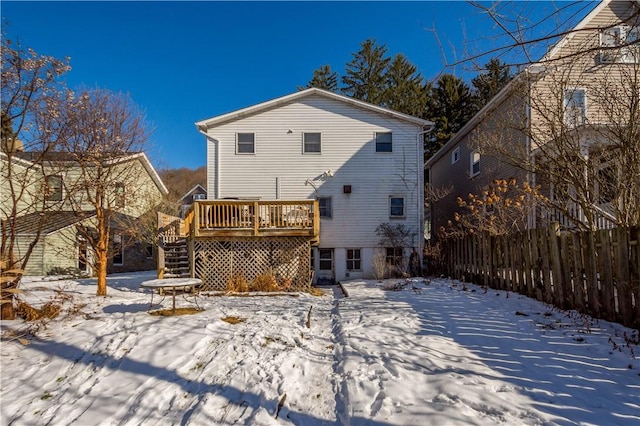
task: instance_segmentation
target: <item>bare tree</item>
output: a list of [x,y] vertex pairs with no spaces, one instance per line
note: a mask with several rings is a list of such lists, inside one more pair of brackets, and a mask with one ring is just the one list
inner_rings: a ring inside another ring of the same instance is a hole
[[[516,6],[511,2],[495,2],[491,4],[472,2],[498,28],[503,31],[503,45],[483,54],[493,53],[518,52],[518,58],[508,65],[519,66],[522,70],[500,95],[476,117],[477,125],[470,133],[468,145],[483,155],[483,163],[497,168],[507,166],[520,172],[500,176],[514,176],[535,186],[539,185],[545,197],[537,198],[546,206],[532,219],[543,225],[547,221],[559,221],[567,227],[588,230],[600,228],[606,223],[627,227],[640,223],[640,48],[638,43],[640,20],[640,10],[634,2],[603,2],[601,18],[567,29],[564,22],[558,19],[572,7],[583,17],[594,5],[565,4],[551,15],[535,20],[528,20],[523,12],[517,18],[511,12],[533,6],[525,3]],[[544,35],[535,35],[535,28],[544,24],[555,29]],[[470,55],[456,64],[474,61],[483,55]],[[550,50],[540,55],[540,46]]]
[[18,222],[20,217],[38,211],[45,211],[49,206],[41,195],[43,187],[41,162],[24,161],[21,157],[22,151],[34,149],[44,153],[52,148],[45,140],[51,141],[52,137],[42,138],[47,130],[39,125],[43,118],[54,113],[51,108],[51,100],[65,95],[66,89],[58,78],[70,69],[68,59],[60,60],[50,56],[40,55],[31,49],[25,48],[8,38],[3,28],[1,47],[2,68],[0,82],[1,86],[0,183],[0,214],[1,228],[0,251],[0,282],[2,286],[2,319],[13,319],[14,315],[13,297],[25,267],[40,238],[45,221],[45,217],[39,215],[27,242],[18,249]]
[[84,221],[76,226],[79,236],[90,248],[91,256],[85,260],[90,263],[97,276],[97,295],[103,296],[107,293],[106,278],[109,259],[119,254],[129,242],[134,240],[134,231],[138,226],[136,219],[155,206],[159,201],[156,193],[149,189],[149,181],[144,179],[143,166],[140,160],[149,136],[142,112],[136,107],[128,96],[99,89],[83,91],[60,104],[59,115],[50,123],[53,128],[65,129],[59,148],[67,157],[76,176],[65,182],[65,204],[76,213],[91,210],[94,214],[91,220]]
[[[1,256],[6,269],[18,268],[23,269],[40,234],[36,232],[27,250],[18,254],[16,250],[16,231],[17,221],[20,216],[37,211],[43,211],[48,207],[40,195],[42,188],[41,161],[21,161],[21,153],[25,151],[37,151],[43,153],[51,150],[56,139],[50,130],[42,127],[41,123],[56,112],[52,109],[53,100],[65,95],[66,90],[59,77],[70,69],[68,58],[60,60],[50,56],[40,55],[31,49],[25,48],[9,39],[3,31],[1,50],[2,62],[1,91],[1,119],[2,129],[1,138],[2,150],[0,163],[2,184],[0,210],[2,225]],[[36,228],[41,229],[42,223]]]

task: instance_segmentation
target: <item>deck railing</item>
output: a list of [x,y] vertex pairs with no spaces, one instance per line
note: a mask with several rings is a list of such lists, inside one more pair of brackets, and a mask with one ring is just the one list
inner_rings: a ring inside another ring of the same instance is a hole
[[319,206],[317,200],[274,201],[222,200],[196,201],[185,218],[185,224],[189,233],[197,237],[225,235],[229,236],[292,235],[304,235],[315,236],[319,235]]

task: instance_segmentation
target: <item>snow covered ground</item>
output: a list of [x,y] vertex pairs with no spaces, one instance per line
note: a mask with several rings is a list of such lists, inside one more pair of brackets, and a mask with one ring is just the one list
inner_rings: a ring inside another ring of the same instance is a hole
[[[1,425],[228,425],[497,425],[640,425],[640,346],[627,343],[635,330],[561,311],[515,294],[481,288],[444,279],[415,280],[399,292],[380,288],[396,281],[351,281],[344,284],[349,296],[328,287],[323,296],[302,295],[200,298],[204,311],[191,315],[164,317],[148,315],[150,293],[140,290],[140,282],[154,277],[152,272],[109,276],[109,297],[96,298],[94,280],[30,279],[24,283],[29,300],[37,304],[58,297],[69,310],[23,341],[17,338],[27,327],[23,321],[2,321],[0,413]],[[232,325],[221,319],[231,315],[245,321]],[[178,297],[179,306],[189,305]]]

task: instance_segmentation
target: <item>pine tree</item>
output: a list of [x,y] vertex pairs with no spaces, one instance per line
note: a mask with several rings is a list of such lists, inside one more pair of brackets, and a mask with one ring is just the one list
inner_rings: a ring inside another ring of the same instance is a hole
[[387,50],[385,45],[377,45],[375,40],[369,39],[362,43],[360,51],[354,53],[352,61],[346,64],[345,76],[342,77],[342,82],[344,86],[342,92],[348,96],[374,104],[379,105],[383,102],[386,90],[386,73],[390,62],[390,58],[386,56]]
[[507,64],[503,63],[498,59],[494,58],[489,61],[485,66],[485,71],[480,74],[476,77],[472,79],[472,84],[475,90],[475,102],[478,110],[488,103],[512,78],[511,69]]
[[383,102],[383,106],[396,111],[415,116],[424,116],[426,107],[426,94],[422,77],[415,66],[402,54],[397,54],[386,71],[386,89]]
[[462,128],[473,116],[477,111],[473,94],[469,86],[461,79],[453,75],[448,74],[444,74],[436,81],[435,85],[431,87],[429,99],[428,114],[429,119],[435,122],[435,128],[433,132],[425,142],[425,155],[427,159],[432,155]]
[[331,66],[327,64],[328,65],[321,65],[318,69],[314,70],[312,79],[308,82],[305,88],[311,88],[313,87],[335,92],[338,90],[338,76],[337,72],[331,70]]

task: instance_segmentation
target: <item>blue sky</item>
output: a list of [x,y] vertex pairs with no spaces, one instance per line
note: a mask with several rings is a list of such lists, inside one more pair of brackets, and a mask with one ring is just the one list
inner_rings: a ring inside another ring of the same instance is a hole
[[[328,63],[342,76],[345,65],[359,49],[361,42],[371,37],[387,46],[390,56],[401,52],[416,65],[426,79],[434,78],[443,71],[444,64],[464,56],[465,52],[478,53],[505,43],[504,39],[492,38],[501,31],[478,9],[463,1],[380,2],[25,2],[2,1],[1,8],[8,35],[41,54],[71,58],[71,70],[65,78],[69,87],[90,86],[125,92],[146,112],[147,119],[154,131],[148,153],[156,168],[198,167],[206,164],[206,147],[204,137],[195,130],[194,122],[291,93],[307,83],[315,68]],[[549,15],[564,2],[536,2],[526,13]],[[584,14],[589,8],[578,5],[565,19],[578,19],[572,13]],[[464,67],[444,69],[468,78]]]

